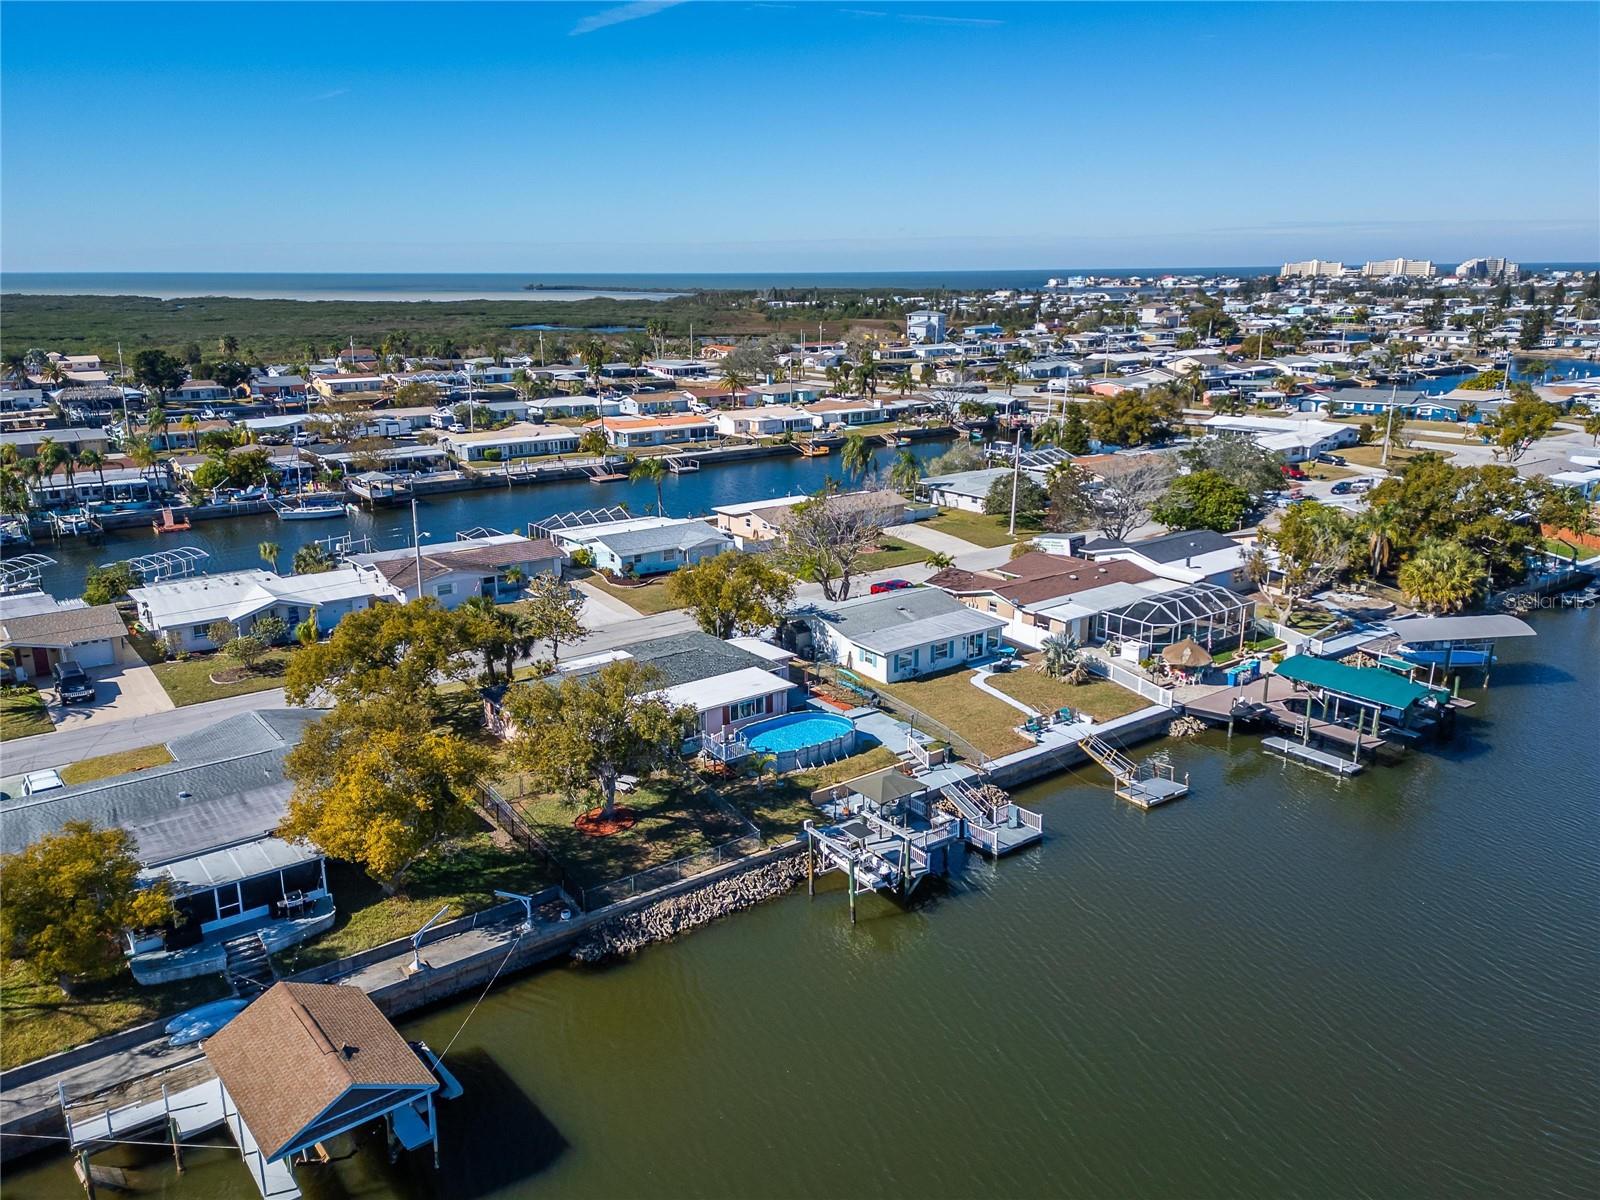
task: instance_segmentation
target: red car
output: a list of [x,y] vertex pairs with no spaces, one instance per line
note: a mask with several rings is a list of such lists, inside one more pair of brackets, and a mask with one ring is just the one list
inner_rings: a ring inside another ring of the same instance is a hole
[[901,579],[891,579],[872,584],[870,588],[870,594],[878,594],[910,588],[914,586],[912,582]]
[[1296,465],[1292,464],[1281,464],[1280,470],[1284,477],[1293,480],[1304,480],[1308,478],[1306,472]]

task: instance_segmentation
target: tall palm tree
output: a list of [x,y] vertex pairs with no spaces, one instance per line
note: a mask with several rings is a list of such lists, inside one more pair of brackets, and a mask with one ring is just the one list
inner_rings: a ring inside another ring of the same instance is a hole
[[872,467],[874,459],[874,450],[861,433],[851,433],[846,437],[841,450],[841,468],[847,476],[864,476]]
[[663,483],[668,471],[662,459],[658,457],[645,457],[637,460],[632,466],[629,473],[629,481],[635,483],[644,482],[653,483],[656,491],[658,515],[664,515],[663,492]]
[[579,353],[589,375],[593,387],[598,391],[606,358],[606,344],[598,338],[590,337],[579,346]]
[[100,485],[103,491],[105,483],[104,476],[105,455],[96,449],[84,449],[78,453],[78,463],[81,468],[95,471]]
[[75,446],[65,445],[59,448],[59,458],[69,493],[74,501],[78,499],[75,487],[75,478],[80,461]]
[[1358,518],[1357,527],[1359,532],[1366,537],[1370,570],[1375,579],[1390,566],[1395,550],[1397,541],[1403,531],[1400,511],[1393,503],[1373,504]]
[[258,544],[258,555],[270,568],[276,574],[278,566],[278,561],[281,551],[279,544],[271,541],[263,541]]
[[889,474],[890,483],[898,490],[910,497],[915,491],[921,478],[921,466],[914,454],[908,449],[897,455]]
[[1398,571],[1397,582],[1408,600],[1430,613],[1446,613],[1460,610],[1471,602],[1486,577],[1485,560],[1457,541],[1433,540],[1424,544]]
[[46,483],[52,482],[56,471],[60,468],[63,449],[53,436],[46,435],[41,438],[37,446],[36,457],[43,472],[43,477]]
[[152,445],[156,436],[164,437],[169,425],[169,420],[163,407],[159,404],[153,404],[148,407],[146,414],[146,428],[151,437]]
[[197,435],[198,421],[192,413],[186,413],[179,422],[181,431],[187,436],[191,448],[198,448],[198,439]]
[[140,469],[141,477],[157,463],[157,455],[153,447],[152,439],[147,436],[132,436],[127,439],[126,455],[133,464]]

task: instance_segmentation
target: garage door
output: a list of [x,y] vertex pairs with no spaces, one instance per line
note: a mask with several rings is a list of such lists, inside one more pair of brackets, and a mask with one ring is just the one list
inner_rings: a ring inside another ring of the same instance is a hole
[[108,639],[101,641],[82,644],[71,650],[71,656],[82,666],[86,668],[112,665],[114,661],[113,643]]

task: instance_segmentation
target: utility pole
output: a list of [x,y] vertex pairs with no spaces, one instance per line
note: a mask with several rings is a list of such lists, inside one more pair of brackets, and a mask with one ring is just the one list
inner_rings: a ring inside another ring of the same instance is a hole
[[1394,414],[1396,406],[1398,382],[1398,377],[1392,385],[1391,399],[1380,466],[1386,468],[1389,454]]
[[1020,448],[1022,437],[1022,426],[1020,422],[1017,427],[1014,445],[1014,464],[1009,529],[1009,535],[1015,537],[1019,478],[1020,480]]
[[416,581],[419,600],[422,595],[422,558],[420,548],[420,536],[418,530],[416,497],[412,496],[410,505],[412,522]]

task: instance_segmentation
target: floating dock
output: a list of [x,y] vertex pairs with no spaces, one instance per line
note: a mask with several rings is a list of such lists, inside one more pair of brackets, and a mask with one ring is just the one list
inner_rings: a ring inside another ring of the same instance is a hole
[[1148,759],[1141,763],[1136,763],[1092,733],[1078,742],[1079,747],[1093,760],[1106,769],[1113,778],[1115,795],[1141,808],[1148,809],[1189,794],[1188,775],[1181,781],[1177,780],[1173,768],[1167,763],[1158,759]]
[[1270,753],[1296,760],[1323,770],[1345,777],[1360,773],[1364,768],[1360,762],[1342,758],[1316,748],[1279,737],[1269,737],[1262,740],[1262,748]]

